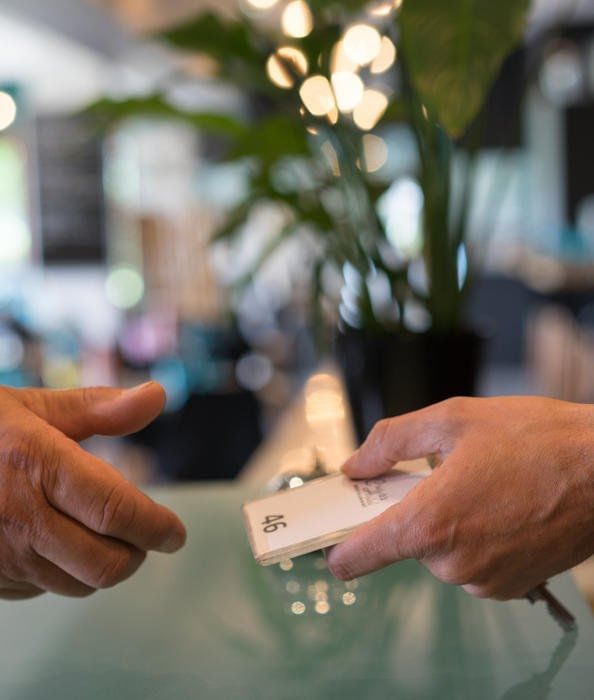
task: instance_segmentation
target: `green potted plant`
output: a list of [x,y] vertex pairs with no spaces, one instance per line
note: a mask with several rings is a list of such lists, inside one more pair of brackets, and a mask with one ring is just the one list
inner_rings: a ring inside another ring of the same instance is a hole
[[[248,162],[249,174],[245,197],[227,218],[214,240],[232,240],[254,206],[263,201],[278,203],[284,213],[285,224],[241,283],[247,284],[262,263],[290,238],[307,231],[317,239],[317,253],[311,270],[312,316],[317,326],[338,328],[336,350],[345,375],[359,437],[363,437],[375,420],[456,394],[472,393],[481,342],[474,330],[464,327],[463,306],[469,282],[467,247],[468,213],[475,149],[458,143],[478,114],[505,57],[520,40],[530,0],[391,0],[387,1],[338,0],[252,0],[250,15],[226,20],[209,12],[162,33],[159,38],[181,51],[206,54],[215,62],[218,79],[247,93],[254,108],[248,118],[184,111],[170,104],[164,92],[123,101],[101,100],[92,110],[111,119],[148,114],[182,119],[203,131],[222,135],[227,143],[226,160]],[[417,162],[400,192],[404,203],[417,209],[418,221],[406,245],[399,242],[382,207],[392,183],[380,177],[387,146],[377,131],[405,124],[416,142]],[[330,269],[342,279],[340,298],[328,291],[325,280]],[[462,175],[463,186],[454,188],[454,158]]]

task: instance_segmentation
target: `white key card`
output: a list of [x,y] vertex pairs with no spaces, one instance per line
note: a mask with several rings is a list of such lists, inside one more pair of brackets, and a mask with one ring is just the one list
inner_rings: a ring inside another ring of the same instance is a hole
[[244,504],[242,510],[251,547],[256,561],[265,566],[331,546],[344,540],[357,527],[379,515],[389,507],[399,502],[431,472],[409,473],[394,471],[374,479],[354,481],[340,473],[307,482],[303,486],[278,492],[269,496]]

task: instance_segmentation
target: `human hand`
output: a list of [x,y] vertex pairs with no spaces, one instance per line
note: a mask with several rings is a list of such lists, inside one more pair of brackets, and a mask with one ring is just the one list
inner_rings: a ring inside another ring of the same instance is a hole
[[594,407],[541,398],[512,397],[487,399],[455,398],[407,415],[381,421],[342,470],[355,479],[376,477],[392,468],[396,462],[435,454],[442,462],[432,475],[419,484],[405,499],[362,527],[328,553],[328,566],[335,576],[346,581],[408,558],[418,559],[442,582],[459,585],[476,597],[504,600],[521,597],[552,576],[578,564],[594,552]]
[[147,551],[174,552],[184,545],[186,535],[183,524],[172,512],[155,503],[122,477],[117,470],[83,450],[76,442],[94,435],[123,435],[137,431],[152,421],[162,410],[165,399],[164,389],[152,382],[130,390],[99,388],[65,391],[0,389],[0,597],[14,599],[33,597],[47,591],[70,596],[81,596],[118,584],[133,574],[145,559]]

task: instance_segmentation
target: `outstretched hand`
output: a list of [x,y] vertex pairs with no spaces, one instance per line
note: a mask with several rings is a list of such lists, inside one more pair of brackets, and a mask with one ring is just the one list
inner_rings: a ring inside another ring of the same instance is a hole
[[154,502],[131,484],[115,469],[82,449],[77,442],[94,435],[125,435],[143,428],[162,411],[165,399],[164,389],[152,382],[130,390],[100,388],[65,391],[0,389],[0,597],[14,599],[31,597],[47,591],[70,596],[85,596],[99,589],[116,585],[133,574],[145,559],[147,551],[174,552],[184,545],[186,534],[183,524],[172,512]]
[[348,476],[357,479],[379,476],[400,461],[436,454],[442,464],[401,502],[353,533],[346,541],[328,552],[328,565],[335,576],[346,581],[410,557],[420,561],[443,582],[460,585],[475,596],[502,600],[521,597],[550,577],[581,562],[594,552],[594,407],[541,398],[513,397],[486,399],[455,398],[410,414],[379,422],[364,444],[342,468]]

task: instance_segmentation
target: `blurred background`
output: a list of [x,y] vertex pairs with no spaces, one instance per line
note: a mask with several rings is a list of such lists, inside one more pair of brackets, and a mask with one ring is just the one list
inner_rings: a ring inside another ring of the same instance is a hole
[[[169,396],[165,414],[136,437],[90,445],[139,483],[236,477],[281,424],[296,401],[305,400],[306,417],[325,440],[335,420],[354,417],[356,439],[361,439],[375,419],[455,393],[500,394],[541,393],[571,400],[594,401],[594,6],[589,0],[536,0],[518,44],[503,47],[486,103],[469,127],[449,135],[447,173],[432,181],[423,146],[443,137],[433,126],[430,102],[419,103],[409,85],[416,59],[397,23],[401,2],[347,3],[333,14],[330,3],[276,0],[0,0],[0,383],[19,386],[131,385],[151,378],[163,383]],[[438,234],[461,233],[445,251],[432,246],[429,257],[431,197],[436,181],[459,199],[440,220]],[[314,459],[298,438],[292,452],[278,455],[290,472]],[[392,393],[377,388],[376,368]]]

